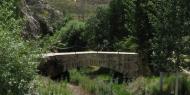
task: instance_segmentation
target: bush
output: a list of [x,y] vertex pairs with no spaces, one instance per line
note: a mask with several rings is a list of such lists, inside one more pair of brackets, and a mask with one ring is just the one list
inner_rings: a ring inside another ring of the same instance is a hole
[[75,50],[81,51],[79,50],[83,50],[83,47],[86,47],[85,34],[85,23],[75,20],[73,20],[69,22],[59,31],[62,33],[61,42],[65,44],[61,47],[63,48],[64,47],[71,47],[73,48],[74,46]]
[[2,0],[0,6],[0,10],[1,14],[0,15],[0,82],[1,86],[0,87],[0,91],[1,95],[21,95],[26,94],[29,88],[29,83],[34,77],[36,71],[35,70],[36,65],[35,62],[37,62],[37,58],[36,54],[39,53],[36,48],[35,42],[31,42],[25,41],[20,37],[21,27],[22,20],[18,19],[18,16],[17,18],[14,10],[16,9],[15,5],[16,5],[14,0]]
[[124,85],[120,85],[112,83],[113,82],[107,83],[104,82],[104,81],[97,79],[95,80],[91,79],[88,77],[75,70],[74,69],[71,73],[71,81],[75,83],[76,83],[89,92],[96,95],[130,95],[126,89],[125,89]]
[[32,91],[33,94],[31,95],[35,94],[36,95],[73,95],[69,88],[68,89],[67,83],[63,81],[59,82],[56,82],[52,80],[41,76],[37,76],[35,80],[33,81],[34,85],[34,90],[35,90],[37,91]]
[[88,20],[86,24],[86,32],[87,30],[86,34],[88,43],[88,45],[91,49],[98,50],[100,49],[107,50],[111,48],[110,45],[110,44],[114,44],[110,42],[111,38],[110,32],[110,28],[109,13],[108,8],[104,8],[104,7],[102,8],[97,8],[97,10],[96,15],[92,17],[89,19]]

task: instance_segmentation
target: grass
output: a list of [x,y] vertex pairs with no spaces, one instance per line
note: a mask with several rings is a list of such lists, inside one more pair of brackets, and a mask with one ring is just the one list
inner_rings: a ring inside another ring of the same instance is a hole
[[105,82],[104,79],[109,79],[109,77],[107,76],[99,76],[98,78],[92,79],[88,77],[88,76],[83,73],[81,73],[76,70],[72,70],[71,73],[71,81],[76,84],[79,85],[87,91],[95,95],[129,95],[129,94],[126,89],[125,90],[124,84],[115,84],[111,81],[109,82]]
[[[153,76],[147,77],[139,77],[131,82],[130,82],[127,84],[118,84],[106,81],[104,80],[111,80],[111,77],[108,75],[101,74],[92,79],[85,75],[84,71],[81,72],[83,72],[82,74],[79,72],[75,70],[71,72],[73,73],[71,74],[73,81],[77,82],[77,84],[81,86],[88,91],[94,94],[95,95],[159,95],[161,94],[160,89],[160,77]],[[165,74],[163,78],[163,84],[162,91],[162,95],[174,95],[175,93],[175,89],[176,75],[174,74]],[[179,91],[179,95],[190,95],[190,78],[188,75],[180,74],[179,77],[179,85],[178,89]]]
[[[136,79],[130,83],[129,84],[127,88],[131,95],[161,95],[160,90],[160,78],[158,77],[140,77]],[[175,88],[176,78],[175,74],[171,74],[169,75],[165,75],[163,79],[162,95],[174,95],[175,93]],[[190,80],[189,76],[181,74],[179,76],[179,84],[178,88],[179,94],[177,95],[190,95]]]
[[71,91],[70,90],[69,88],[68,90],[67,83],[64,81],[57,82],[45,77],[39,76],[37,76],[35,80],[34,79],[33,83],[35,87],[33,87],[33,91],[30,91],[35,94],[33,95],[73,95]]
[[[98,69],[96,68],[87,68],[85,69],[81,69],[80,71],[74,70],[70,71],[71,77],[71,83],[73,83],[80,86],[81,87],[85,90],[93,95],[161,95],[160,90],[160,78],[158,77],[153,76],[149,77],[139,77],[132,81],[128,83],[119,84],[115,83],[112,82],[111,77],[110,75],[102,74],[95,75],[95,77],[91,78],[88,73]],[[38,76],[34,82],[33,82],[36,86],[31,88],[35,88],[35,92],[38,93],[33,95],[73,95],[70,90],[72,89],[67,88],[67,82],[63,81],[57,82],[44,77]],[[175,74],[165,74],[163,78],[163,91],[162,95],[174,95],[175,93],[175,86],[176,78]],[[190,76],[182,74],[180,74],[179,77],[179,95],[190,95]]]

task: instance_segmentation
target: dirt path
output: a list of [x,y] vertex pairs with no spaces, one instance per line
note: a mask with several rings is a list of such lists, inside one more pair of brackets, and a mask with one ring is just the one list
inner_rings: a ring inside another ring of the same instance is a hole
[[71,84],[67,84],[70,90],[72,91],[73,95],[92,95],[86,91],[79,86],[78,86]]

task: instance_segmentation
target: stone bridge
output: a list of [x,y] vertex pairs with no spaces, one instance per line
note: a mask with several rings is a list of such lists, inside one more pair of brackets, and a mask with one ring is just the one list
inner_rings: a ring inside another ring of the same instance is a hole
[[43,55],[43,59],[50,60],[57,60],[57,62],[61,64],[61,67],[63,71],[67,71],[74,68],[83,67],[94,66],[98,66],[110,69],[117,72],[121,73],[124,75],[132,77],[136,77],[139,73],[140,69],[140,64],[139,57],[137,53],[127,52],[112,52],[94,51],[88,51],[84,52],[73,52],[55,53],[51,53],[45,54]]

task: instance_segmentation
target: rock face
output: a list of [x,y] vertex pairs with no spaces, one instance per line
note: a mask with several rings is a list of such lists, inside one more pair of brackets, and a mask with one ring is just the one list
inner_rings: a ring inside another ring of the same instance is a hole
[[43,0],[21,0],[20,9],[21,10],[21,14],[25,19],[25,23],[24,27],[23,36],[26,38],[34,38],[45,35],[49,34],[49,35],[53,34],[54,30],[64,22],[63,19],[63,14],[56,10],[52,8]]

